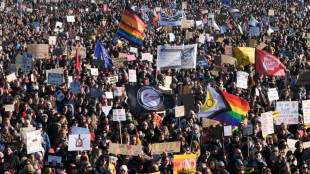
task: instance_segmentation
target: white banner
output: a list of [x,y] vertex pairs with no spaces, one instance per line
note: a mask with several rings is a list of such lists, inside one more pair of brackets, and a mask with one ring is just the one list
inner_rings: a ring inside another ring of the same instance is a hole
[[310,122],[310,100],[306,100],[302,101],[303,116],[304,118],[304,124],[309,124]]
[[27,147],[27,154],[29,154],[37,152],[42,151],[42,140],[41,131],[39,130],[35,130],[37,131],[33,131],[26,133]]
[[287,124],[298,124],[298,101],[284,101],[280,102],[277,102],[276,106],[276,110],[280,111],[279,112],[279,118],[276,122],[276,125],[280,125],[283,122]]
[[237,74],[237,83],[236,87],[246,89],[248,88],[248,78],[249,74],[246,72],[238,71]]
[[197,44],[192,45],[169,46],[161,45],[158,46],[157,57],[158,61],[157,62],[157,70],[163,70],[179,68],[182,69],[187,69],[191,68],[195,69],[196,67],[197,48]]
[[274,128],[273,117],[273,113],[271,110],[270,112],[266,112],[261,114],[261,119],[262,135],[265,136],[266,136],[270,134],[274,133]]
[[268,91],[268,93],[267,93],[269,101],[279,100],[279,97],[278,92],[276,88],[269,88]]
[[69,140],[68,151],[77,151],[90,150],[90,143],[91,139],[90,138],[90,134],[71,134],[73,135],[69,135]]
[[161,11],[160,24],[160,25],[165,26],[181,26],[181,22],[183,18],[182,11],[178,11],[174,16],[171,16],[167,15],[164,11]]

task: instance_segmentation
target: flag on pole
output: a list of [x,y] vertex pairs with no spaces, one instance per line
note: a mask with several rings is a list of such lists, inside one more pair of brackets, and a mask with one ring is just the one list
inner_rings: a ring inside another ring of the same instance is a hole
[[265,75],[276,76],[285,76],[286,74],[286,67],[282,64],[278,58],[273,55],[261,50],[257,49],[255,51],[255,72],[259,74]]
[[160,21],[160,14],[159,12],[155,18],[153,18],[153,26],[156,26],[156,21]]
[[245,66],[250,64],[254,64],[255,62],[255,48],[247,47],[235,47],[235,56],[237,59],[239,65]]
[[225,19],[225,23],[227,24],[230,29],[234,28],[233,27],[233,26],[229,21],[228,19]]
[[76,54],[75,63],[76,69],[79,73],[80,71],[80,63],[78,54],[78,50],[76,50]]
[[250,25],[254,27],[257,25],[255,24],[259,22],[251,15],[250,19],[249,24]]
[[113,66],[114,66],[113,62],[110,57],[107,51],[102,44],[98,41],[97,40],[96,49],[95,47],[94,57],[96,57],[100,60],[104,60],[105,62],[105,68],[109,68]]

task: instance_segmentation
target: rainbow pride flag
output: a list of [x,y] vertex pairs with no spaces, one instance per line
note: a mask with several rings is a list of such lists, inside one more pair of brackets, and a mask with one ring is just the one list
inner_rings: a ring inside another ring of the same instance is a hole
[[233,26],[229,21],[228,19],[225,19],[225,23],[227,24],[230,29],[234,28],[233,27]]
[[126,6],[119,28],[117,32],[117,34],[130,42],[137,45],[142,45],[145,35],[144,30],[147,26],[142,20],[136,13],[136,12],[132,10],[129,6]]
[[289,28],[288,24],[283,24],[283,30],[285,30],[289,29]]

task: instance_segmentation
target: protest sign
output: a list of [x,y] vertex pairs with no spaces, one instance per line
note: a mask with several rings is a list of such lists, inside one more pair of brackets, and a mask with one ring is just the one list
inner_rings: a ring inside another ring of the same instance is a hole
[[182,1],[182,9],[187,9],[187,1]]
[[233,47],[231,46],[227,46],[229,45],[225,46],[225,55],[232,56],[233,56]]
[[157,62],[157,70],[163,70],[179,68],[183,69],[194,68],[195,70],[196,66],[197,47],[197,43],[192,45],[168,46],[163,45],[159,45],[157,51],[158,49],[157,57],[158,61]]
[[73,16],[66,16],[67,18],[67,22],[71,22],[74,23],[75,21],[75,17]]
[[251,36],[259,36],[260,32],[259,28],[257,27],[250,27],[249,32]]
[[80,93],[81,91],[81,86],[79,81],[75,82],[68,83],[70,84],[69,87],[69,91],[74,93],[77,94],[75,93]]
[[196,27],[199,28],[203,27],[203,23],[202,20],[198,20],[200,21],[196,21]]
[[310,33],[307,33],[307,46],[309,49],[310,45]]
[[223,64],[227,64],[234,65],[237,61],[237,59],[233,57],[226,55],[221,54],[223,55],[219,56],[215,56],[214,60],[214,64],[222,66]]
[[17,25],[22,25],[22,20],[21,19],[17,19]]
[[72,57],[76,57],[76,51],[78,51],[79,58],[83,59],[86,58],[86,48],[84,47],[72,47],[71,55]]
[[119,68],[124,66],[124,62],[127,62],[127,55],[126,54],[122,57],[115,58],[112,60],[115,66]]
[[243,135],[245,136],[253,134],[253,128],[252,124],[248,124],[250,125],[243,126]]
[[62,74],[54,73],[49,73],[48,76],[48,84],[61,85],[62,85],[63,81],[63,77]]
[[151,154],[153,155],[167,153],[176,153],[180,152],[180,149],[181,145],[180,141],[176,141],[178,142],[170,142],[160,143],[152,144],[152,150]]
[[224,136],[231,136],[232,134],[232,126],[230,125],[226,126],[224,126]]
[[310,100],[303,100],[302,103],[303,114],[304,124],[309,124],[310,122]]
[[173,158],[173,174],[177,174],[185,172],[186,173],[190,174],[194,174],[196,171],[196,154],[188,154],[186,155],[174,155]]
[[201,34],[199,37],[199,42],[201,43],[205,43],[205,36]]
[[175,113],[175,117],[180,117],[185,116],[185,112],[184,114],[185,110],[184,106],[176,106],[174,111]]
[[35,127],[22,127],[24,128],[20,128],[20,140],[24,143],[26,143],[26,133],[33,131],[37,130],[36,129]]
[[273,117],[273,113],[271,110],[270,112],[266,112],[261,114],[261,119],[262,135],[264,136],[274,133],[274,126]]
[[246,72],[238,71],[237,74],[237,82],[236,87],[246,89],[248,88],[248,78],[249,74]]
[[117,83],[118,81],[119,80],[117,75],[113,76],[111,76],[107,78],[107,83],[110,84]]
[[109,153],[117,155],[124,155],[137,156],[141,154],[142,152],[142,146],[138,145],[119,144],[115,143],[109,143]]
[[203,61],[198,61],[198,66],[201,67],[207,67],[209,64],[207,60],[201,60]]
[[127,61],[135,61],[136,59],[135,55],[127,55]]
[[139,52],[138,51],[138,48],[132,47],[130,47],[130,52],[135,53]]
[[152,62],[152,60],[150,60],[151,56],[151,54],[149,53],[142,53],[142,60],[144,60]]
[[42,151],[42,139],[41,132],[40,130],[36,130],[36,131],[27,132],[26,134],[27,150],[27,154],[29,154],[37,152]]
[[4,107],[5,111],[9,111],[13,112],[15,109],[15,108],[14,104],[6,104],[8,105],[4,105]]
[[183,17],[182,12],[181,10],[177,12],[175,12],[177,13],[173,16],[168,15],[171,13],[166,14],[165,11],[162,10],[160,15],[160,25],[163,26],[180,26],[182,22]]
[[268,12],[269,17],[270,16],[274,16],[274,10],[273,9],[269,9]]
[[136,71],[135,69],[131,69],[133,70],[129,69],[129,74],[128,72],[129,76],[129,82],[137,82]]
[[57,36],[49,36],[49,45],[56,45],[56,42]]
[[202,118],[202,127],[205,128],[209,127],[213,125],[217,125],[221,123],[219,121],[206,118]]
[[107,116],[112,108],[112,106],[102,106],[102,110],[105,115],[106,116]]
[[296,140],[288,138],[287,141],[287,146],[290,148],[295,148],[296,141],[297,142],[299,141],[297,140]]
[[122,97],[123,93],[124,87],[115,87],[114,90],[114,96]]
[[99,35],[104,33],[104,29],[103,28],[99,28],[96,30],[98,36]]
[[191,28],[194,24],[194,20],[182,20],[181,23],[181,28],[188,29],[186,28]]
[[163,26],[163,30],[167,32],[172,32],[173,30],[172,31],[172,26]]
[[30,53],[23,53],[22,62],[22,68],[24,71],[29,73],[31,71],[32,67],[32,54]]
[[98,76],[99,75],[98,68],[91,68],[90,71],[91,71],[91,75],[96,76]]
[[105,92],[105,95],[107,99],[113,99],[113,92]]
[[113,109],[113,121],[126,121],[126,114],[124,109]]
[[61,22],[56,21],[55,28],[62,28],[63,23]]
[[91,88],[91,93],[90,94],[92,98],[98,98],[105,94],[105,92],[101,90],[95,88]]
[[278,92],[276,88],[269,88],[268,91],[267,95],[268,93],[268,97],[269,101],[279,100],[279,97]]
[[72,126],[72,134],[89,134],[89,129],[87,128],[80,127]]
[[279,112],[279,118],[276,122],[276,125],[280,125],[283,122],[287,124],[298,124],[298,101],[281,101],[276,103],[276,110],[280,111]]
[[48,154],[47,158],[44,158],[44,167],[47,167],[59,169],[63,169],[67,166],[63,165],[66,163],[66,157],[64,156],[53,154]]
[[32,58],[39,59],[45,59],[49,57],[49,45],[47,44],[30,44],[28,45],[27,46],[27,51],[28,53],[32,53]]
[[90,144],[91,138],[89,133],[87,134],[73,134],[69,135],[69,140],[68,151],[77,151],[90,150]]
[[12,73],[6,77],[8,82],[11,82],[17,79],[16,75],[14,74],[16,73]]

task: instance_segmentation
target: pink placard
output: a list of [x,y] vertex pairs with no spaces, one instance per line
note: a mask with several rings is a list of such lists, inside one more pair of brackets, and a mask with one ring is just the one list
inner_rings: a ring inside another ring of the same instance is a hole
[[136,60],[135,55],[127,55],[127,59],[128,61],[132,61]]

